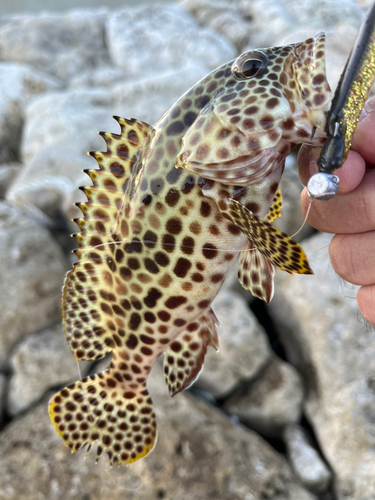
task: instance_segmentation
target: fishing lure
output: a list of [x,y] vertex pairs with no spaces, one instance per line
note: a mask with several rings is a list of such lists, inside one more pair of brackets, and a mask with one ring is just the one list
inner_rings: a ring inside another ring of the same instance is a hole
[[375,78],[375,2],[363,22],[360,30],[339,82],[327,117],[326,128],[327,140],[322,149],[318,162],[319,172],[311,177],[307,186],[310,199],[329,200],[335,196],[339,188],[338,176],[332,175],[334,171],[342,166],[347,157],[359,118]]
[[86,171],[94,185],[82,188],[89,201],[78,204],[84,216],[76,221],[81,231],[76,237],[79,247],[75,252],[79,260],[67,274],[63,294],[63,321],[66,340],[76,359],[94,361],[112,352],[112,359],[108,369],[70,385],[53,397],[50,403],[50,416],[58,433],[73,452],[97,442],[97,459],[105,450],[111,463],[131,463],[148,454],[156,441],[156,419],[146,380],[155,360],[164,352],[164,373],[171,395],[190,386],[200,373],[208,345],[218,348],[217,320],[211,306],[237,253],[241,252],[239,278],[245,289],[268,303],[272,298],[274,267],[292,273],[312,274],[303,249],[289,237],[271,225],[272,220],[280,215],[281,197],[278,187],[283,172],[285,159],[297,143],[324,145],[326,113],[332,96],[325,74],[325,35],[321,33],[300,43],[247,52],[210,73],[184,94],[153,127],[141,121],[117,118],[122,134],[101,133],[108,151],[91,153],[100,168]]

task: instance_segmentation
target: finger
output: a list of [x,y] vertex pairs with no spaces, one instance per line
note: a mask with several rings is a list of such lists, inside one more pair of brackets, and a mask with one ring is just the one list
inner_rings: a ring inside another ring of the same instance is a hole
[[[375,183],[375,170],[367,170],[359,186],[352,191],[348,193],[337,196],[328,201],[313,201],[307,221],[310,225],[319,230],[329,233],[337,233],[344,234],[368,232],[375,229],[375,205],[374,201]],[[309,202],[309,198],[305,187],[301,195],[301,201],[303,213],[306,213]]]
[[367,233],[344,235],[340,234],[335,236],[331,241],[329,249],[329,254],[333,268],[340,277],[349,282],[356,285],[370,285],[375,283],[375,254],[374,250],[375,242],[375,230]]
[[357,302],[360,310],[364,318],[371,323],[375,325],[375,285],[368,285],[366,286],[362,286],[359,290],[357,294]]
[[[348,159],[341,168],[333,172],[339,177],[339,189],[338,194],[343,194],[351,191],[359,185],[364,175],[366,168],[365,160],[361,157],[359,153],[353,151],[349,151]],[[302,183],[306,185],[312,174],[319,172],[316,162],[320,154],[320,148],[314,148],[306,146],[302,146],[298,155],[298,159],[299,175]]]
[[365,104],[361,116],[361,120],[358,124],[353,138],[352,149],[359,153],[368,163],[375,164],[375,144],[374,140],[375,130],[375,98],[373,98]]

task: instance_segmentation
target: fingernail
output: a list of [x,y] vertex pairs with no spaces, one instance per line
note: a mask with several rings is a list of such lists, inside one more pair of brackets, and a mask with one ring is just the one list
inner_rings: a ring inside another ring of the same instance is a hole
[[361,112],[359,119],[359,121],[362,121],[368,117],[368,115],[375,111],[375,99],[373,98],[368,101],[365,104]]
[[366,105],[362,110],[359,118],[359,122],[363,121],[366,117],[367,119],[368,114],[369,114],[366,109]]

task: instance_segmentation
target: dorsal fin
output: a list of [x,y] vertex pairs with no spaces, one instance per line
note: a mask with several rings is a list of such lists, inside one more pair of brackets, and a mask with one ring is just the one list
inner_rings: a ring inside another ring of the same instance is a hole
[[[116,243],[127,237],[127,225],[125,220],[118,221],[118,214],[123,201],[125,186],[131,175],[132,168],[149,132],[153,128],[143,122],[115,117],[121,127],[121,135],[106,133],[101,133],[107,144],[107,151],[90,153],[98,161],[99,169],[86,170],[93,182],[93,186],[83,189],[89,201],[78,204],[84,216],[76,221],[82,231],[75,236],[80,247],[75,253],[80,260],[67,275],[63,291],[63,299],[62,303],[64,332],[68,344],[76,359],[87,360],[99,359],[111,351],[114,345],[113,332],[107,327],[108,319],[98,305],[100,300],[106,300],[115,293],[121,293],[123,286],[118,277],[112,277],[113,263],[111,256]],[[113,232],[118,222],[118,234]],[[104,293],[105,297],[99,295],[98,288]]]
[[146,138],[152,127],[144,122],[133,119],[129,120],[115,116],[121,127],[121,135],[103,132],[99,133],[106,142],[107,152],[93,152],[87,153],[96,159],[100,169],[89,169],[84,171],[92,180],[93,186],[80,188],[87,197],[88,201],[77,204],[84,216],[75,220],[81,230],[81,234],[75,235],[81,248],[75,252],[81,260],[84,250],[94,246],[90,243],[91,237],[98,234],[102,237],[107,234],[111,235],[116,224],[116,216],[122,204],[127,182],[131,176],[131,170],[144,143]]

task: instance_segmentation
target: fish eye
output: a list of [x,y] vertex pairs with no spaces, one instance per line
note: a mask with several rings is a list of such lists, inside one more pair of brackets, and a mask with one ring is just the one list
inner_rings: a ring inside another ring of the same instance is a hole
[[262,74],[267,67],[269,62],[268,57],[263,52],[257,51],[253,51],[255,52],[246,53],[240,56],[234,63],[232,67],[232,74],[238,79],[248,79],[258,75]]

